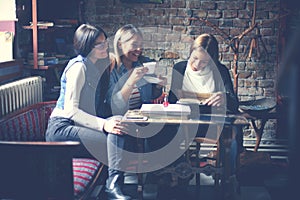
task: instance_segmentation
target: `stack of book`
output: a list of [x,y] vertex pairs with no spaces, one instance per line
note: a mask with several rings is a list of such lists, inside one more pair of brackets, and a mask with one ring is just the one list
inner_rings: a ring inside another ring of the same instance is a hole
[[[37,24],[37,26],[42,26],[53,27],[54,26],[54,22],[46,21],[38,21]],[[30,26],[34,25],[32,24],[34,23],[30,22]]]
[[[48,53],[43,52],[39,52],[37,56],[38,56],[38,65],[41,66],[57,64],[59,63],[59,61],[57,57],[46,54]],[[29,53],[28,56],[27,61],[29,65],[33,65],[34,63],[33,57],[33,53]]]
[[152,115],[167,116],[186,116],[191,114],[191,109],[188,105],[174,104],[170,104],[167,106],[162,105],[164,104],[142,104],[142,106],[140,110],[142,114],[146,115],[145,116],[149,115],[154,116]]

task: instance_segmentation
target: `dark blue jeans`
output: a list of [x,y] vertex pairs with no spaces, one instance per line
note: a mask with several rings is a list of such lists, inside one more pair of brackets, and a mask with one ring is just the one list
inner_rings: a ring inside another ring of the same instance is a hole
[[121,165],[123,166],[128,162],[122,159],[122,155],[124,147],[126,135],[106,134],[102,132],[92,129],[75,125],[74,121],[66,118],[58,117],[53,117],[49,119],[48,126],[46,133],[46,141],[80,141],[80,146],[77,152],[73,152],[76,157],[91,157],[97,159],[108,166],[108,173],[107,186],[112,185],[123,182],[123,174]]
[[103,132],[88,128],[75,125],[74,121],[67,118],[59,117],[50,118],[48,123],[48,127],[46,131],[46,141],[79,141],[80,145],[78,151],[73,153],[75,157],[90,157],[98,159],[101,162],[107,164],[107,134],[103,133]]

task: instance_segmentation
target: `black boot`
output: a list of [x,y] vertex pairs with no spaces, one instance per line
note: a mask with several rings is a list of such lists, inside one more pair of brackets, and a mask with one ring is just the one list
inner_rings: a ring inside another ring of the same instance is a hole
[[121,176],[123,175],[122,173],[118,171],[117,174],[115,170],[114,170],[115,173],[111,175],[109,173],[109,176],[106,183],[106,190],[105,190],[107,194],[107,200],[129,200],[132,198],[128,196],[127,196],[122,193],[120,185],[123,179]]
[[[124,173],[120,170],[122,165],[119,163],[122,163],[122,154],[124,147],[125,137],[113,134],[108,134],[108,161],[109,165],[108,170],[108,177],[106,181],[106,188],[107,200],[129,200],[132,198],[128,196],[127,196],[122,193],[121,187],[124,183]],[[119,148],[115,148],[116,145]]]

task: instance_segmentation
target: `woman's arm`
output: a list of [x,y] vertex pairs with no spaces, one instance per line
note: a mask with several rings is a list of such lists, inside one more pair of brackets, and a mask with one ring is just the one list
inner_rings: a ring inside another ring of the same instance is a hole
[[238,112],[239,101],[238,100],[237,96],[234,91],[233,86],[232,80],[228,69],[224,66],[224,68],[226,69],[222,70],[222,75],[224,83],[225,90],[226,92],[226,96],[227,110],[234,113]]
[[128,109],[128,101],[125,100],[123,96],[121,91],[122,87],[128,87],[128,94],[131,94],[133,87],[132,89],[130,85],[127,85],[125,84],[128,78],[128,74],[124,74],[121,78],[116,68],[114,68],[111,73],[110,78],[109,87],[106,99],[111,108],[113,114],[124,114]]
[[178,99],[178,90],[181,90],[182,88],[183,78],[187,63],[187,61],[181,61],[183,62],[176,63],[173,68],[172,73],[171,85],[169,95],[169,99],[168,99],[170,103],[176,103]]
[[124,114],[129,108],[129,99],[134,88],[136,83],[142,78],[147,71],[148,70],[142,67],[141,68],[137,67],[132,70],[132,72],[128,71],[127,73],[121,74],[118,73],[117,69],[115,69],[111,72],[109,88],[107,98],[108,103],[112,106],[111,107],[113,114]]
[[121,91],[122,98],[123,96],[124,101],[128,102],[131,95],[133,89],[136,83],[145,75],[148,70],[147,68],[143,67],[137,67],[128,72],[129,74],[128,73],[129,78],[127,79],[125,83],[122,87],[120,93]]

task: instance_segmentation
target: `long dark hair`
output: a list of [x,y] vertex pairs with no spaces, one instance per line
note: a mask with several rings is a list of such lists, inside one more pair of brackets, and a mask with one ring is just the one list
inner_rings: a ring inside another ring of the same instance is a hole
[[73,44],[76,54],[85,57],[89,54],[94,47],[96,41],[98,37],[102,34],[106,35],[105,36],[106,39],[107,37],[107,36],[104,30],[100,27],[93,26],[88,24],[83,24],[79,26],[75,32],[73,42]]

